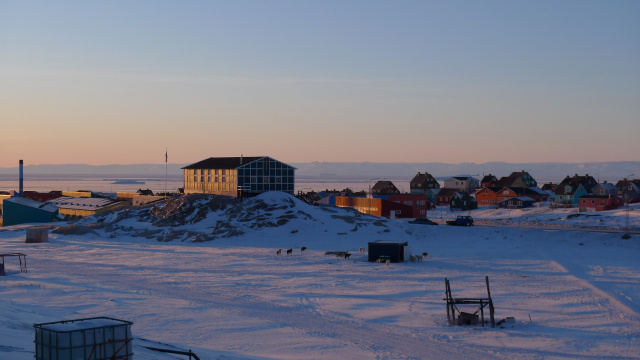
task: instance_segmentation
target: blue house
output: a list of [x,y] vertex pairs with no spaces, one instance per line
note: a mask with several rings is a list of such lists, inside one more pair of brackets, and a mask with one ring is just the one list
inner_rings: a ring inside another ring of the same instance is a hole
[[555,201],[556,205],[577,206],[579,201],[580,196],[589,195],[582,184],[578,184],[577,186],[568,185],[559,186],[556,192]]
[[534,202],[537,202],[532,198],[524,196],[520,197],[513,197],[502,201],[498,203],[498,207],[501,208],[516,209],[532,207]]
[[582,196],[591,194],[593,190],[598,184],[595,179],[587,174],[584,176],[578,176],[577,174],[572,177],[567,176],[557,187],[555,195],[555,204],[562,206],[569,206],[574,207],[578,205],[579,199]]

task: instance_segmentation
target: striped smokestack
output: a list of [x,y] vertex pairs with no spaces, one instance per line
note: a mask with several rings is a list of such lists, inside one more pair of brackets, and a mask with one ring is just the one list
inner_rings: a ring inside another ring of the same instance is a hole
[[22,197],[23,197],[23,161],[21,158],[19,161],[19,196]]

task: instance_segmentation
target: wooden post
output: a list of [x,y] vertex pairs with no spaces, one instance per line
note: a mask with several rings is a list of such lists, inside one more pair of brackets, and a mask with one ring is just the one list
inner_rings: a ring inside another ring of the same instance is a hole
[[493,328],[495,327],[494,310],[493,302],[492,301],[490,292],[489,281],[488,276],[485,277],[488,295],[489,305],[490,314],[491,326]]
[[451,325],[450,312],[450,295],[449,297],[450,291],[449,283],[448,279],[445,278],[445,289],[446,303],[447,317],[449,325]]

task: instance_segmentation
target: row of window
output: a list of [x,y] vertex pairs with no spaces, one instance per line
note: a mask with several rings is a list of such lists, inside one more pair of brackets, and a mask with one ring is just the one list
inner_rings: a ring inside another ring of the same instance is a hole
[[283,177],[278,176],[274,177],[265,176],[261,177],[253,176],[251,177],[239,177],[238,182],[239,185],[244,186],[255,184],[266,184],[270,183],[283,184],[293,184],[295,179],[291,176]]
[[194,183],[235,183],[235,170],[219,169],[194,169],[192,170],[186,170],[185,172],[184,179],[185,183],[193,182]]

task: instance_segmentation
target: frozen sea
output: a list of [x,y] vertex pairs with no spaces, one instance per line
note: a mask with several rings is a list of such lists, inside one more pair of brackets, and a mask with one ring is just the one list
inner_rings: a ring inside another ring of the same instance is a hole
[[[102,193],[129,192],[134,192],[140,189],[151,189],[154,193],[167,191],[172,192],[184,186],[182,176],[170,175],[165,178],[165,174],[159,175],[104,175],[83,174],[79,175],[25,175],[23,189],[29,191],[48,192],[54,190],[67,191],[89,190]],[[368,190],[378,179],[353,178],[349,179],[341,178],[306,178],[296,177],[295,192],[301,191],[342,190],[348,187],[354,191]],[[19,186],[19,175],[6,175],[0,174],[0,191],[18,190]],[[390,180],[402,191],[409,192],[409,183],[411,179],[384,179]],[[121,184],[115,183],[123,180],[141,182],[134,184],[129,183]]]

